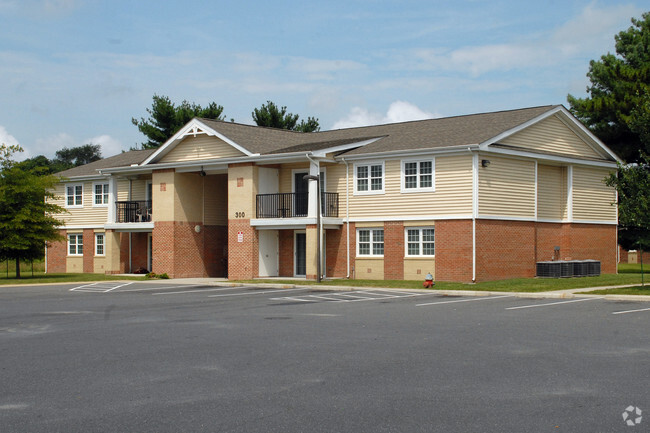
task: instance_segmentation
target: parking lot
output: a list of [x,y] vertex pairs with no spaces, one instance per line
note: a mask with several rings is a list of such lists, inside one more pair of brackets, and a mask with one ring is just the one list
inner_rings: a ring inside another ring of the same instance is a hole
[[3,432],[102,431],[174,432],[327,431],[381,432],[594,431],[649,431],[650,421],[650,309],[648,304],[595,298],[555,299],[526,299],[507,294],[477,297],[442,296],[434,291],[371,289],[324,291],[306,288],[228,287],[169,283],[131,282],[0,288],[0,332],[2,392],[0,396],[0,423]]

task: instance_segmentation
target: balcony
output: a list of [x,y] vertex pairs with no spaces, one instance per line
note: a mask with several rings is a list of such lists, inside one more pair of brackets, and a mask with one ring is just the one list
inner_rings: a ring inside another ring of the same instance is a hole
[[116,223],[135,223],[152,222],[152,200],[142,200],[140,201],[116,201]]
[[[256,218],[304,218],[308,216],[308,193],[278,193],[276,194],[259,194],[256,198]],[[321,203],[322,207],[321,214],[324,217],[328,217],[337,218],[339,210],[339,197],[338,193],[333,193],[323,192],[321,198]]]

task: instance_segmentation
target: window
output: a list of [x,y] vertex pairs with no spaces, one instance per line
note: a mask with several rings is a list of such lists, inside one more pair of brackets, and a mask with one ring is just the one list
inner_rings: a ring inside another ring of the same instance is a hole
[[357,232],[357,256],[383,256],[384,252],[384,229],[359,229]]
[[83,204],[83,184],[72,184],[70,185],[66,185],[66,207],[81,207]]
[[402,161],[402,192],[423,191],[434,191],[434,170],[435,164],[433,159],[428,160],[412,160]]
[[430,227],[428,228],[408,228],[405,230],[406,244],[406,256],[435,256],[435,241],[434,228]]
[[102,233],[96,233],[95,236],[95,255],[99,256],[103,256],[105,254],[104,251],[104,234]]
[[68,237],[68,251],[69,255],[83,255],[83,234],[69,234]]
[[384,193],[384,163],[382,163],[362,164],[355,165],[355,192],[358,194],[363,194]]
[[108,205],[109,195],[109,183],[97,183],[93,185],[93,206],[103,206]]

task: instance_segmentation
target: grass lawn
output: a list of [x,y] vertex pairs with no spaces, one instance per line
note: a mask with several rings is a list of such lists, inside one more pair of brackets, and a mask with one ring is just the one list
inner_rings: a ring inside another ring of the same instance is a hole
[[[485,291],[522,292],[539,292],[603,286],[641,284],[641,274],[625,273],[627,274],[607,274],[596,277],[550,279],[543,278],[525,279],[514,279],[485,282],[473,284],[461,283],[439,282],[434,286],[433,290],[462,290]],[[408,289],[422,289],[422,281],[382,280],[354,280],[334,279],[321,282],[320,286],[337,285],[357,287],[384,287]],[[247,280],[248,283],[263,282],[285,284],[318,284],[314,281],[294,280],[275,280]]]
[[627,295],[641,295],[650,296],[650,285],[643,286],[639,286],[623,288],[612,289],[596,290],[588,292],[582,292],[587,294],[608,295],[612,294]]

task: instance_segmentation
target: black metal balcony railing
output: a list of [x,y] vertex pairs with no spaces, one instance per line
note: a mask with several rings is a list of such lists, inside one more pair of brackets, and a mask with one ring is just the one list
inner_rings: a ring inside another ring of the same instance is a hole
[[127,223],[150,222],[152,219],[152,200],[143,200],[139,201],[116,201],[116,223]]
[[[308,217],[308,193],[278,193],[276,194],[261,194],[257,195],[256,206],[256,218],[285,218]],[[338,193],[331,193],[323,192],[321,198],[321,215],[325,217],[338,217],[339,207],[339,197]]]

